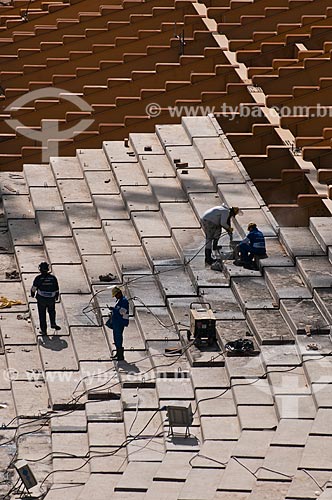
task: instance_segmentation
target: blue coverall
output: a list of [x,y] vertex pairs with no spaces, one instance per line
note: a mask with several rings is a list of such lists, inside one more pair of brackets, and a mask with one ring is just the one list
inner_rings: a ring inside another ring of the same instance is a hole
[[112,316],[112,323],[113,337],[115,345],[117,349],[123,349],[123,331],[125,327],[129,325],[129,303],[126,297],[122,296],[116,303],[113,309]]
[[252,262],[254,255],[265,255],[266,253],[265,239],[263,234],[259,229],[255,228],[248,233],[246,238],[239,244],[239,248],[241,256],[241,260],[245,262]]

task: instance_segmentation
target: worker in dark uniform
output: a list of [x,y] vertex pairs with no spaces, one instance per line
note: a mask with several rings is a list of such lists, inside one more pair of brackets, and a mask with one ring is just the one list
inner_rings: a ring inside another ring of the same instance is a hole
[[48,311],[51,327],[56,330],[61,330],[61,327],[56,324],[56,318],[55,303],[59,296],[59,288],[57,278],[49,272],[49,264],[46,262],[40,262],[39,269],[40,273],[34,280],[31,290],[31,296],[35,297],[36,294],[40,326],[41,335],[47,335],[46,311]]
[[123,335],[124,328],[128,326],[129,322],[129,303],[127,298],[123,294],[119,287],[115,286],[112,291],[112,297],[115,297],[117,301],[116,302],[115,306],[111,308],[112,313],[111,319],[107,324],[113,331],[113,335],[114,343],[116,347],[116,358],[119,362],[124,360]]
[[257,227],[256,223],[250,222],[248,225],[248,233],[245,239],[240,242],[237,248],[239,257],[239,259],[233,262],[235,265],[239,265],[249,269],[256,268],[256,266],[253,261],[256,255],[262,257],[267,256],[266,253],[265,239],[263,234]]

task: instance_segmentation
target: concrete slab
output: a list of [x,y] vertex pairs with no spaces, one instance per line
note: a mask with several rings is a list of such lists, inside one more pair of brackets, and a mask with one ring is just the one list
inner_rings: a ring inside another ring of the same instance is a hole
[[331,470],[332,446],[331,447],[332,440],[332,436],[309,436],[305,448],[303,452],[302,459],[300,460],[299,467],[311,470],[311,469],[320,470]]
[[32,417],[37,417],[44,412],[49,411],[49,405],[47,389],[44,383],[40,381],[37,383],[33,381],[12,381],[12,391],[15,403],[16,410],[18,415]]
[[330,262],[327,257],[316,257],[298,258],[297,261],[297,265],[299,270],[307,285],[312,292],[316,288],[332,287],[332,266]]
[[157,470],[160,464],[151,462],[147,463],[131,462],[133,463],[129,463],[124,473],[119,480],[115,489],[116,493],[118,491],[128,492],[132,491],[139,492],[146,492],[149,488],[152,482],[153,477]]
[[181,185],[178,179],[171,177],[164,178],[162,177],[157,177],[153,178],[149,178],[149,183],[151,187],[153,193],[155,197],[159,204],[165,202],[174,203],[185,202],[189,199],[186,194],[182,189]]
[[55,187],[56,185],[55,179],[50,165],[30,164],[25,164],[23,168],[24,174],[25,179],[27,184],[30,188],[33,187]]
[[292,344],[296,341],[291,330],[288,326],[282,315],[280,314],[279,310],[253,310],[247,312],[247,321],[259,342],[261,344],[267,345],[278,344]]
[[[170,482],[175,481],[182,483],[185,481],[191,469],[189,462],[194,456],[194,454],[189,452],[167,452],[164,458],[162,463],[157,470],[154,476],[154,480],[159,482],[166,481]],[[149,488],[149,492],[151,492],[151,488]]]
[[12,254],[3,253],[2,255],[0,252],[0,280],[3,281],[7,281],[7,280],[11,281],[6,276],[6,272],[18,271],[18,268],[16,263],[15,256]]
[[151,186],[126,186],[122,188],[122,195],[127,209],[130,213],[134,211],[158,211],[159,207],[156,199],[150,187]]
[[262,482],[257,480],[249,497],[249,499],[254,500],[252,499],[261,500],[268,500],[273,495],[274,500],[282,500],[286,497],[289,487],[289,483],[283,484],[276,481],[275,482],[271,481]]
[[8,313],[9,314],[2,313],[0,317],[0,328],[3,342],[5,346],[25,344],[26,345],[32,344],[36,344],[36,338],[32,328],[31,321],[29,322],[25,320],[18,320],[16,314]]
[[238,378],[247,380],[248,384],[252,385],[254,379],[258,379],[262,377],[265,372],[260,359],[257,355],[257,357],[226,357],[225,363],[228,375],[230,379]]
[[40,373],[42,370],[42,365],[39,356],[37,346],[31,345],[23,345],[11,346],[6,349],[6,356],[9,370],[12,371],[15,380],[29,380],[31,377],[31,373],[38,372]]
[[268,258],[266,259],[260,260],[259,266],[263,269],[271,267],[292,267],[294,264],[292,258],[288,256],[284,248],[280,243],[277,238],[272,237],[268,237],[266,240],[266,247]]
[[34,219],[18,219],[9,221],[8,226],[14,245],[42,245],[41,236],[39,232],[38,227]]
[[125,387],[135,388],[145,383],[148,384],[147,387],[154,387],[156,378],[156,375],[154,371],[150,360],[145,351],[135,351],[127,350],[125,354],[126,361],[117,365],[118,374],[122,384]]
[[184,257],[193,258],[200,253],[204,253],[205,240],[203,232],[201,229],[172,229],[173,240],[179,253]]
[[319,408],[332,408],[332,385],[331,385],[327,383],[313,383],[311,384],[313,396],[315,400],[316,407]]
[[[194,213],[189,203],[160,203],[160,209],[162,214],[169,229],[172,230],[178,228],[200,228],[200,223]],[[179,213],[181,213],[181,217],[179,217]]]
[[188,273],[191,278],[193,284],[198,291],[202,288],[213,287],[230,287],[230,279],[225,274],[227,273],[212,270],[210,266],[205,265],[205,255],[197,255],[193,260],[188,259],[189,263],[187,263],[186,268]]
[[253,191],[248,184],[223,184],[218,186],[218,193],[223,203],[225,203],[229,206],[238,206],[242,209],[259,209],[261,205],[260,204],[253,193]]
[[295,257],[308,256],[315,256],[324,255],[324,252],[317,241],[312,234],[309,228],[303,227],[292,228],[282,227],[280,230],[280,240],[284,245],[288,251],[291,256]]
[[123,415],[122,404],[120,399],[113,399],[111,400],[106,400],[88,401],[85,406],[87,418],[88,422],[118,422],[123,421]]
[[[49,328],[49,332],[53,337],[58,335],[63,336],[69,336],[69,330],[66,321],[65,313],[63,308],[63,304],[61,302],[56,304],[56,318],[57,322],[61,327],[61,331],[58,332],[54,330]],[[31,316],[31,325],[34,330],[34,335],[39,335],[39,319],[36,301],[28,303],[29,305]],[[27,283],[27,287],[32,285],[30,279]],[[25,275],[28,276],[30,275]]]
[[299,334],[330,334],[330,326],[326,319],[321,314],[313,300],[309,299],[296,299],[294,300],[282,300],[280,303],[280,310],[288,323],[294,335]]
[[326,318],[327,318],[330,324],[332,323],[332,293],[330,288],[321,288],[323,289],[318,289],[314,291],[314,300],[321,310]]
[[194,394],[192,384],[190,378],[178,377],[176,378],[157,378],[156,384],[156,388],[158,395],[159,399],[168,400],[175,400],[173,399],[182,400],[194,400]]
[[[125,431],[126,435],[136,436],[144,427],[144,432],[139,435],[148,439],[158,435],[161,430],[162,432],[162,419],[160,413],[155,411],[150,411],[139,409],[138,413],[130,411],[124,411],[124,421]],[[159,458],[156,457],[159,462],[160,460],[160,455]]]
[[124,427],[123,423],[117,422],[93,422],[88,424],[88,433],[89,445],[94,447],[101,446],[120,446],[126,438],[125,436]]
[[98,447],[99,448],[90,448],[90,452],[93,457],[90,462],[91,472],[93,475],[98,474],[112,474],[121,473],[127,468],[126,450],[122,450],[117,452],[117,447],[106,447],[102,448]]
[[161,143],[165,146],[187,145],[191,145],[191,141],[186,132],[184,128],[181,124],[166,124],[164,125],[156,125],[155,130],[156,128],[156,133]]
[[108,360],[110,357],[110,352],[102,329],[94,327],[72,328],[71,333],[73,343],[77,358],[81,361]]
[[64,203],[87,203],[91,202],[91,196],[85,179],[66,179],[58,181],[58,188],[62,199]]
[[239,439],[241,432],[239,421],[237,416],[224,416],[220,417],[201,417],[201,421],[202,433],[204,440],[235,440]]
[[71,157],[52,157],[50,164],[55,177],[58,179],[75,179],[73,178],[79,179],[83,177],[83,176],[80,164],[77,158]]
[[161,292],[164,297],[173,297],[180,296],[184,297],[186,296],[193,297],[193,301],[197,298],[197,294],[192,282],[185,269],[181,267],[177,266],[155,266],[156,277],[160,287]]
[[147,260],[144,252],[141,247],[123,247],[119,246],[114,249],[113,258],[116,265],[118,275],[123,277],[126,274],[133,274],[137,275],[146,274],[151,274],[151,269]]
[[[135,440],[130,442],[127,447],[128,451],[128,458],[129,462],[142,463],[157,462],[161,463],[164,456],[165,451],[164,440],[162,437],[151,437],[146,439],[144,438],[139,438]],[[147,440],[148,439],[149,444],[147,447]]]
[[171,177],[175,177],[176,175],[175,169],[174,169],[169,160],[165,154],[161,155],[153,155],[143,155],[139,156],[139,162],[142,168],[147,179],[151,180],[151,178],[158,177],[165,178]]
[[203,296],[204,301],[210,303],[217,320],[240,320],[245,318],[234,295],[230,288],[203,288],[199,291]]
[[221,476],[224,472],[217,470],[206,470],[194,469],[188,474],[186,482],[180,492],[177,500],[212,500],[216,491]]
[[16,246],[15,251],[19,266],[21,272],[28,273],[38,273],[38,267],[41,262],[47,260],[44,250],[43,246]]
[[84,483],[89,480],[90,472],[90,466],[84,458],[53,458],[53,466],[54,470],[53,479],[54,483],[61,483],[65,481],[68,485],[73,483],[75,484],[78,482]]
[[200,417],[235,416],[237,415],[237,410],[233,398],[231,391],[225,391],[221,389],[198,389],[194,392],[196,393],[196,399],[198,403],[199,413]]
[[57,276],[62,293],[78,293],[78,294],[90,292],[90,288],[85,276],[83,268],[81,264],[57,264],[52,266],[53,273]]
[[135,318],[141,333],[146,341],[165,341],[166,339],[171,340],[178,340],[178,335],[176,329],[176,327],[171,318],[166,307],[155,307],[149,310],[143,307],[136,307],[135,312]]
[[255,482],[255,476],[253,475],[262,464],[263,460],[255,458],[240,458],[240,463],[234,459],[230,461],[218,485],[218,491],[246,492],[250,493]]
[[217,491],[215,495],[214,500],[247,500],[249,497],[250,493],[246,492],[237,492],[231,491],[225,492]]
[[129,411],[135,411],[138,405],[139,410],[156,410],[160,407],[158,399],[157,394],[154,388],[147,388],[143,387],[141,388],[123,388],[121,392],[122,403],[124,410]]
[[78,370],[78,363],[72,344],[70,337],[65,338],[61,338],[58,336],[50,338],[45,336],[39,341],[40,351],[40,355],[44,369],[45,370],[50,370],[61,371],[59,370],[73,371]]
[[218,389],[218,390],[230,387],[229,378],[225,367],[214,367],[210,368],[200,367],[195,367],[191,369],[191,376],[193,384],[195,390],[202,389]]
[[78,457],[84,457],[88,451],[88,438],[87,433],[79,432],[74,433],[62,432],[57,432],[52,434],[52,449],[53,453],[59,453],[60,455],[66,453],[74,455]]
[[212,181],[216,189],[218,184],[245,183],[245,180],[237,166],[235,162],[231,159],[214,159],[212,160],[205,160],[205,166],[206,170]]
[[139,239],[133,224],[131,220],[108,220],[103,222],[103,230],[112,248],[119,246],[139,246]]
[[300,299],[311,298],[311,292],[305,285],[301,277],[295,268],[290,267],[280,268],[272,268],[272,267],[265,270],[265,278],[271,293],[276,301],[283,299]]
[[330,222],[329,218],[325,217],[311,217],[309,221],[309,228],[312,233],[324,251],[326,252],[328,246],[332,246],[332,239],[330,227]]
[[76,151],[76,155],[79,162],[83,171],[92,170],[110,170],[110,165],[106,156],[102,149],[81,149]]
[[[136,349],[137,351],[145,349],[145,342],[142,337],[140,333],[139,329],[134,319],[129,321],[129,324],[125,331],[125,339],[124,343],[126,349],[131,351]],[[113,340],[112,338],[112,332],[108,329],[107,335],[109,338],[109,344],[110,346]]]
[[181,261],[178,253],[171,238],[142,238],[142,245],[146,253],[147,257],[149,261],[151,266],[164,265],[181,265]]
[[279,423],[276,431],[272,440],[272,446],[305,446],[308,436],[313,424],[313,420],[295,419],[282,419]]
[[31,187],[30,190],[31,200],[35,211],[49,210],[52,211],[62,211],[63,207],[62,208],[62,203],[57,187]]
[[[310,476],[303,471],[304,470],[299,469],[296,473],[289,487],[288,494],[287,498],[296,498],[303,499],[307,498],[311,500],[316,500],[317,496],[318,489],[317,484],[324,484],[329,480],[331,476],[331,472],[315,470],[310,471]],[[313,481],[312,476],[314,479]]]
[[129,219],[130,215],[126,209],[121,195],[93,195],[93,202],[96,208],[98,215],[101,220],[108,220],[113,219],[118,220]]
[[40,230],[43,236],[46,237],[50,236],[51,237],[59,236],[66,237],[71,236],[71,230],[64,212],[42,211],[36,213],[36,216]]
[[5,232],[0,232],[0,250],[1,254],[9,253],[13,253],[13,247],[9,232],[7,231]]
[[87,421],[86,414],[84,410],[77,410],[73,412],[68,414],[64,413],[65,414],[59,414],[59,416],[54,416],[51,421],[51,428],[52,432],[80,432],[85,433],[87,430]]
[[[248,232],[247,227],[250,222],[254,220],[258,227],[263,233],[266,238],[272,238],[276,236],[276,231],[266,216],[263,210],[261,209],[247,209],[243,210],[241,215],[236,217],[234,224],[237,228],[241,236],[245,237]],[[286,256],[286,253],[281,246],[280,249],[280,254]]]
[[113,283],[117,283],[119,281],[117,277],[117,270],[115,265],[113,255],[85,255],[82,259],[82,263],[84,267],[87,278],[91,284],[95,284],[100,283],[99,276],[104,276],[110,273],[116,277]]
[[223,470],[230,458],[233,453],[236,446],[236,441],[219,441],[208,440],[203,443],[200,452],[191,462],[193,469],[197,468],[202,469],[219,469]]
[[231,284],[231,288],[238,299],[243,310],[252,309],[272,309],[275,307],[273,299],[266,285],[263,277],[256,277],[248,278],[245,277],[241,278],[233,278]]
[[179,498],[180,490],[182,489],[183,483],[179,482],[169,481],[158,481],[153,482],[148,491],[145,495],[145,500],[153,500],[157,498],[160,500],[176,500]]
[[82,309],[84,309],[88,304],[90,297],[89,295],[81,295],[81,296],[70,294],[61,294],[61,301],[64,308],[65,314],[67,320],[68,326],[72,327],[75,326],[89,326],[96,323],[95,315],[91,312],[87,312],[84,314],[82,314]]
[[33,219],[34,217],[34,207],[31,202],[30,196],[26,195],[9,195],[7,196],[3,196],[2,199],[4,206],[4,210],[7,220],[14,219],[20,219],[24,218],[24,219],[28,218]]
[[158,211],[150,212],[152,211],[146,211],[142,212],[132,212],[132,220],[140,239],[148,237],[171,237],[170,230],[166,225],[160,212]]
[[76,500],[83,488],[85,486],[81,484],[72,484],[68,485],[67,483],[59,483],[51,485],[51,486],[47,494],[47,500],[56,500],[62,495],[66,495],[66,500]]
[[27,304],[25,295],[23,287],[21,282],[9,281],[2,281],[1,284],[1,296],[3,296],[10,300],[17,300],[21,302],[21,305],[12,305],[10,308],[12,312],[22,312],[27,311]]
[[320,408],[317,412],[316,416],[310,431],[310,435],[327,436],[332,436],[332,430],[331,423],[332,415],[330,410],[326,408]]
[[[156,278],[153,276],[145,276],[143,274],[141,279],[135,281],[133,280],[128,284],[126,286],[130,297],[137,297],[133,301],[134,307],[146,306],[151,307],[159,307],[165,305],[164,300],[159,290]],[[128,281],[136,277],[133,275],[128,275]]]
[[216,193],[216,188],[208,175],[205,170],[201,169],[195,169],[177,168],[177,176],[181,183],[183,189],[187,194],[191,193],[200,192],[209,192]]
[[0,424],[3,428],[7,427],[16,427],[17,423],[15,419],[16,419],[16,412],[13,397],[11,390],[0,390]]
[[267,368],[275,366],[289,366],[296,365],[300,363],[300,359],[295,345],[274,345],[269,346],[261,345],[261,353],[262,359],[264,364]]
[[261,469],[258,473],[259,480],[266,480],[285,481],[289,480],[290,482],[293,475],[295,474],[300,462],[303,451],[302,447],[286,447],[271,446],[268,451],[265,459],[263,463],[263,466],[271,470]]
[[224,144],[221,138],[217,137],[206,137],[202,138],[194,138],[193,143],[196,149],[201,157],[203,161],[208,160],[217,160],[230,159],[231,156],[228,150]]
[[190,329],[190,305],[193,301],[192,297],[174,298],[167,298],[167,304],[172,318],[175,323],[178,323],[185,328]]
[[277,416],[275,411],[274,406],[262,406],[238,405],[238,416],[240,423],[241,429],[256,430],[264,430],[269,429],[274,430],[278,423]]
[[110,248],[102,228],[98,229],[82,229],[74,230],[74,235],[79,251],[81,255],[88,255],[105,254],[107,255],[111,253]]
[[137,161],[135,156],[135,162],[112,163],[112,168],[113,174],[119,187],[123,189],[123,186],[147,186],[148,183],[141,166]]
[[[171,163],[176,167],[176,163],[186,163],[189,165],[185,168],[203,168],[203,163],[201,159],[194,146],[185,146],[179,145],[181,146],[168,146],[164,149],[166,149],[166,153]],[[175,162],[175,160],[180,160],[179,162]]]
[[313,399],[310,395],[298,395],[293,394],[289,395],[279,395],[275,396],[276,410],[278,414],[280,419],[284,418],[297,419],[314,419],[316,414],[316,410]]
[[95,208],[92,203],[65,203],[64,205],[65,211],[72,229],[95,228],[101,228],[101,223]]
[[182,125],[186,131],[190,138],[199,137],[213,137],[218,135],[218,133],[212,122],[208,116],[190,117],[184,116],[186,117],[182,117]]
[[247,430],[243,429],[241,433],[239,440],[235,443],[232,455],[240,459],[243,458],[265,458],[267,452],[274,435],[274,430]]
[[88,186],[91,195],[109,195],[118,194],[120,192],[113,174],[111,171],[99,170],[88,170],[84,172],[84,177]]
[[163,154],[164,152],[162,145],[160,143],[158,136],[154,133],[131,133],[129,138],[131,146],[135,152],[137,156],[142,154],[147,155],[152,154],[156,155],[157,154]]
[[49,260],[52,265],[57,264],[80,264],[81,260],[77,250],[73,238],[55,238],[44,238],[44,245],[45,245]]
[[189,200],[196,215],[199,220],[206,210],[207,210],[214,206],[218,206],[222,204],[222,202],[218,194],[219,193],[215,193],[209,192],[211,193],[193,193],[189,195]]
[[311,383],[324,384],[331,382],[329,378],[329,373],[332,367],[332,360],[330,356],[327,356],[323,358],[307,354],[303,356],[304,369]]
[[89,480],[85,485],[79,496],[79,500],[99,500],[102,492],[108,491],[113,497],[114,488],[121,476],[120,474],[91,474]]
[[274,394],[303,395],[308,394],[312,394],[306,378],[304,371],[302,367],[297,367],[290,371],[286,369],[275,370],[268,374],[268,378],[271,389]]
[[268,406],[273,405],[273,400],[271,390],[269,383],[265,380],[259,380],[252,385],[248,385],[247,381],[235,380],[233,384],[232,391],[234,396],[234,400],[237,405],[252,405],[254,408],[258,405],[263,405]]

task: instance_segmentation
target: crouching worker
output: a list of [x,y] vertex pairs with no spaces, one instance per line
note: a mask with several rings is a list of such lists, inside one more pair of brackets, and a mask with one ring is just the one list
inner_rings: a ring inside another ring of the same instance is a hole
[[120,288],[115,286],[112,290],[112,297],[115,297],[117,301],[116,302],[115,306],[111,308],[112,314],[110,319],[105,324],[113,330],[113,335],[114,343],[116,347],[116,358],[119,362],[124,360],[123,335],[124,328],[128,326],[129,322],[129,303],[127,299],[123,294]]
[[250,222],[248,225],[248,233],[245,239],[241,241],[237,247],[238,257],[234,262],[235,266],[236,265],[242,266],[249,269],[258,269],[254,261],[255,256],[263,257],[267,257],[266,252],[265,239],[263,234],[257,227],[256,223]]
[[223,228],[226,230],[232,240],[233,229],[231,226],[231,218],[236,216],[239,212],[239,207],[233,207],[230,208],[225,205],[212,207],[204,213],[201,219],[201,223],[206,236],[205,253],[205,263],[209,265],[213,264],[215,261],[212,257],[212,250],[218,250],[218,242]]
[[59,296],[59,288],[57,278],[49,272],[49,264],[46,262],[41,262],[39,266],[40,275],[39,273],[34,280],[31,290],[31,296],[35,297],[36,294],[40,326],[41,335],[47,335],[46,311],[48,311],[51,327],[53,330],[62,330],[56,323],[56,316],[55,303]]

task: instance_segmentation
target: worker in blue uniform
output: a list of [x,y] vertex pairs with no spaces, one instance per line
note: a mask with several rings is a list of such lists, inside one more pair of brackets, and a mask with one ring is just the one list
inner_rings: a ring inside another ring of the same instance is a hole
[[48,311],[51,327],[55,330],[61,330],[61,327],[56,324],[56,316],[55,303],[59,296],[59,288],[57,278],[49,272],[49,264],[46,262],[41,262],[39,266],[40,274],[35,277],[31,290],[31,296],[36,297],[39,317],[40,329],[42,335],[47,335],[47,330],[46,311]]
[[256,256],[263,257],[267,256],[266,251],[265,238],[263,234],[257,227],[256,223],[250,222],[248,225],[248,233],[245,239],[240,242],[237,248],[239,259],[233,262],[237,265],[243,266],[250,269],[256,267],[253,260]]
[[129,303],[127,298],[123,294],[119,287],[115,286],[112,290],[112,297],[116,297],[116,302],[115,306],[111,308],[112,313],[111,318],[106,324],[113,330],[113,335],[114,343],[116,347],[116,358],[119,362],[124,360],[123,335],[124,328],[128,326],[129,322]]

